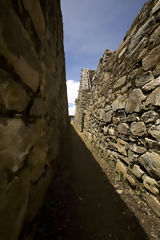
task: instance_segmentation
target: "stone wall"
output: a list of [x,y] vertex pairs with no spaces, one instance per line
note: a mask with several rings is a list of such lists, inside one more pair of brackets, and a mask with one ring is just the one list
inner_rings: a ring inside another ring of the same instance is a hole
[[62,19],[59,0],[6,0],[1,0],[0,3],[0,140],[0,235],[0,239],[7,240],[17,240],[21,231],[23,223],[32,223],[41,207],[47,188],[54,173],[56,165],[56,161],[59,151],[62,133],[64,133],[68,118],[65,73],[65,67],[63,41],[63,34]]
[[[115,52],[106,50],[99,64],[95,74],[92,79],[92,86],[89,92],[88,99],[85,109],[86,119],[85,117],[84,131],[92,145],[102,157],[114,165],[115,171],[123,175],[123,177],[143,198],[149,205],[157,216],[160,217],[160,196],[159,192],[160,188],[160,0],[149,0],[144,6],[128,31],[123,41]],[[75,117],[74,125],[79,127],[79,123],[77,122]]]

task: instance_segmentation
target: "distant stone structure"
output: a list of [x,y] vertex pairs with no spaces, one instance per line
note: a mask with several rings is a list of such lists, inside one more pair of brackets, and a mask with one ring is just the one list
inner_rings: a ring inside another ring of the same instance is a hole
[[92,78],[89,77],[89,70],[83,70],[76,108],[76,113],[74,123],[77,128],[85,134],[97,153],[104,159],[114,165],[115,171],[120,172],[125,180],[135,189],[139,190],[141,196],[147,203],[158,217],[160,217],[160,122],[160,0],[149,0],[144,6],[128,31],[123,41],[115,52],[106,50],[99,63],[97,70]]
[[91,91],[92,83],[92,78],[95,72],[94,70],[88,70],[87,68],[83,68],[81,71],[81,77],[79,90],[78,97],[76,100],[76,112],[74,120],[75,124],[78,126],[80,131],[82,132],[85,126],[84,127],[85,120],[83,119],[85,119],[87,104],[89,101]]

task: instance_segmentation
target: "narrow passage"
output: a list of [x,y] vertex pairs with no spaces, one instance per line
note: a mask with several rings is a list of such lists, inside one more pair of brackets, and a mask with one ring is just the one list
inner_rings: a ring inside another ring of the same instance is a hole
[[53,183],[51,187],[46,201],[41,219],[35,239],[36,240],[111,240],[146,240],[147,238],[139,223],[133,214],[126,206],[107,179],[106,175],[102,171],[100,167],[94,159],[92,155],[71,125],[70,132],[65,144],[65,153],[61,162],[64,165],[59,166],[59,173],[56,179]]

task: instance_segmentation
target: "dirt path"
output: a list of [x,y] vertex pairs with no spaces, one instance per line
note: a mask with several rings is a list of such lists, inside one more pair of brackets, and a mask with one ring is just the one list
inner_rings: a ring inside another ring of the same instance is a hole
[[102,171],[100,167],[94,159],[92,155],[73,128],[72,126],[70,129],[70,135],[67,140],[65,153],[62,160],[63,166],[61,165],[59,169],[61,176],[59,175],[53,183],[50,189],[45,205],[42,217],[35,240],[111,240],[144,240],[148,239],[136,218],[130,210],[126,206],[107,179],[106,175]]

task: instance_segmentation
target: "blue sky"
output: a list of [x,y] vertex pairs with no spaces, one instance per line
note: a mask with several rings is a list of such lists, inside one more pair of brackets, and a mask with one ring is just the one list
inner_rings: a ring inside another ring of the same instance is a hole
[[68,91],[69,105],[69,110],[70,114],[74,114],[74,100],[77,95],[78,85],[79,80],[80,82],[80,73],[82,68],[85,67],[91,69],[96,69],[100,58],[101,58],[106,48],[112,50],[116,50],[123,39],[128,29],[146,1],[144,0],[74,0],[61,0],[61,4],[63,17],[64,27],[64,42],[66,61],[66,74]]

